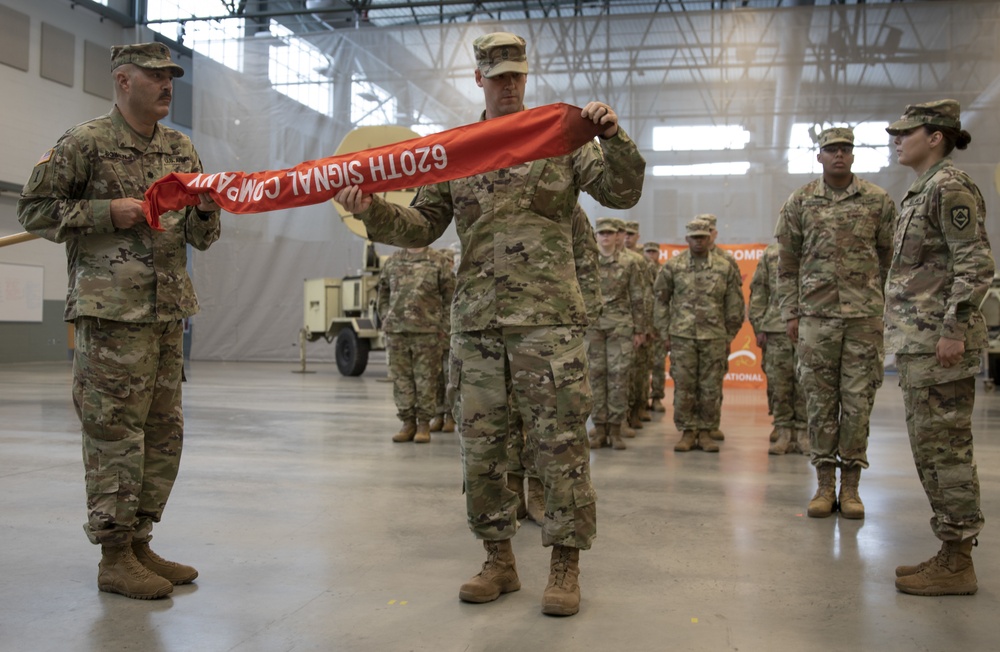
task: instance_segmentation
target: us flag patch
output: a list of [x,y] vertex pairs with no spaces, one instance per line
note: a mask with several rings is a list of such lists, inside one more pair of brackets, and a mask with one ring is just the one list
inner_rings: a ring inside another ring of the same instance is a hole
[[971,222],[970,209],[966,206],[957,206],[952,208],[950,218],[953,225],[960,230],[964,229]]
[[45,163],[49,161],[54,150],[50,148],[49,150],[45,152],[36,164],[36,166]]

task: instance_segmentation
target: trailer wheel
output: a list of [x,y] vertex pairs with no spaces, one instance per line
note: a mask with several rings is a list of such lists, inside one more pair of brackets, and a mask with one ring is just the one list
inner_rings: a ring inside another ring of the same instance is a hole
[[335,343],[335,358],[338,369],[343,376],[358,376],[362,374],[367,366],[370,344],[368,340],[359,338],[351,327],[345,326],[337,335]]

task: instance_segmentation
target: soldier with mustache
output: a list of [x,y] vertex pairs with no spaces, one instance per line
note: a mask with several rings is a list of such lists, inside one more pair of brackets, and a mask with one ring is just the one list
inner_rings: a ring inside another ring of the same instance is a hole
[[162,43],[113,46],[110,57],[116,104],[108,114],[71,128],[36,164],[18,202],[18,219],[27,231],[66,246],[70,278],[64,319],[74,324],[75,339],[72,396],[82,427],[88,519],[83,528],[90,541],[103,547],[98,576],[98,589],[137,599],[161,598],[170,594],[174,585],[190,583],[199,575],[193,567],[161,559],[149,546],[153,524],[159,522],[178,472],[183,436],[182,390],[183,350],[183,320],[198,312],[198,303],[187,269],[187,245],[203,251],[220,237],[219,207],[204,193],[197,204],[161,217],[162,233],[150,229],[142,209],[143,193],[152,183],[171,172],[201,173],[202,164],[188,136],[158,123],[169,114],[173,79],[185,73]]

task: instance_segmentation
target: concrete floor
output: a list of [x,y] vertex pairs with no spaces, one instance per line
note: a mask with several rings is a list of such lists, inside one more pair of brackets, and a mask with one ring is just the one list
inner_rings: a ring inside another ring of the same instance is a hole
[[977,397],[975,432],[987,530],[974,556],[981,587],[973,597],[920,598],[895,592],[893,566],[927,559],[939,548],[927,525],[930,512],[912,466],[896,379],[888,376],[873,410],[869,471],[861,479],[867,520],[809,519],[803,514],[814,489],[814,475],[804,456],[767,456],[768,419],[763,390],[728,390],[724,401],[722,453],[673,453],[676,434],[669,413],[657,415],[623,451],[594,451],[593,476],[598,492],[599,536],[592,551],[582,554],[582,609],[574,618],[552,618],[540,614],[540,597],[547,578],[548,550],[541,548],[539,528],[527,521],[514,540],[523,589],[485,605],[463,604],[457,597],[459,585],[480,568],[484,552],[466,528],[457,435],[435,435],[430,445],[394,444],[388,439],[397,429],[384,363],[376,358],[361,378],[343,378],[333,365],[313,365],[309,374],[294,373],[294,363],[191,363],[185,388],[186,448],[180,476],[163,521],[154,531],[154,548],[165,557],[196,565],[201,577],[164,600],[146,602],[98,592],[95,581],[99,551],[84,538],[83,476],[78,427],[70,400],[69,363],[0,364],[0,651],[362,651],[703,650],[775,651],[842,650],[997,650],[1000,549],[991,527],[1000,514],[1000,392]]

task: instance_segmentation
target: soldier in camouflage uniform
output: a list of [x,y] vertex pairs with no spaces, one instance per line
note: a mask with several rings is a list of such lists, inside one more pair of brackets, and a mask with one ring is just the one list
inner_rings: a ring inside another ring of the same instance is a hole
[[198,575],[194,568],[162,559],[148,548],[153,524],[160,520],[178,472],[183,437],[182,390],[182,320],[198,312],[198,303],[187,270],[187,244],[205,251],[221,235],[218,207],[208,195],[200,195],[197,205],[160,217],[164,232],[154,232],[147,224],[142,208],[143,193],[152,182],[172,172],[201,172],[202,164],[188,136],[159,124],[169,113],[173,78],[184,74],[163,44],[151,43],[112,47],[111,65],[116,101],[111,113],[69,129],[35,166],[18,202],[18,219],[27,231],[65,245],[70,273],[65,319],[75,325],[73,401],[82,426],[88,517],[84,530],[92,543],[102,545],[98,589],[142,600],[168,596],[174,584],[191,583]]
[[785,322],[782,318],[776,290],[778,269],[778,243],[770,243],[763,252],[751,281],[748,317],[754,329],[757,345],[763,350],[763,368],[767,381],[767,392],[769,409],[777,435],[769,450],[770,454],[780,455],[791,452],[800,452],[807,455],[810,451],[806,415],[805,398],[801,384],[796,377],[797,357],[795,347],[785,331]]
[[693,220],[686,225],[688,249],[668,260],[660,269],[654,287],[656,302],[654,316],[656,327],[671,358],[670,375],[674,382],[674,423],[683,436],[673,449],[682,453],[698,447],[707,452],[719,452],[719,446],[708,434],[718,428],[721,414],[722,385],[728,366],[727,349],[743,323],[745,310],[739,275],[724,257],[710,249],[710,231],[707,221]]
[[[710,213],[696,215],[694,219],[700,220],[706,222],[709,226],[711,235],[710,238],[710,250],[721,255],[731,264],[742,281],[742,274],[738,264],[731,252],[727,250],[717,246],[716,241],[718,237],[717,222],[717,216]],[[716,441],[723,441],[726,437],[719,427],[709,432],[709,436]]]
[[437,381],[441,374],[441,343],[448,331],[449,309],[455,289],[455,280],[448,259],[427,247],[399,250],[388,258],[380,274],[377,287],[377,308],[387,340],[388,356],[393,382],[393,394],[398,416],[403,426],[391,439],[395,442],[430,442],[430,422],[438,408]]
[[651,359],[649,343],[652,339],[651,335],[653,306],[652,287],[657,271],[650,268],[639,244],[639,221],[627,220],[624,222],[625,232],[625,250],[630,253],[644,280],[643,286],[644,302],[644,321],[647,326],[647,331],[641,331],[641,342],[635,349],[630,377],[628,423],[639,430],[643,427],[642,422],[651,420],[648,412],[649,394],[649,375]]
[[[654,327],[651,331],[650,352],[650,409],[655,412],[664,412],[665,408],[662,401],[665,396],[665,383],[666,375],[665,371],[666,351],[663,343]],[[650,241],[643,244],[643,253],[651,272],[651,278],[655,281],[661,265],[659,261],[661,252],[660,243]]]
[[[591,101],[580,114],[605,128],[600,138],[568,155],[526,163],[484,174],[421,188],[410,207],[395,206],[351,186],[338,192],[336,200],[363,220],[372,239],[411,247],[435,241],[453,220],[463,247],[452,314],[452,359],[449,377],[462,444],[469,526],[488,552],[482,571],[460,588],[463,601],[486,602],[520,587],[510,540],[518,526],[516,494],[506,486],[508,421],[507,381],[511,385],[529,436],[538,440],[537,464],[546,494],[542,544],[552,547],[549,582],[543,594],[543,614],[571,615],[579,611],[579,551],[590,547],[596,532],[596,496],[590,479],[589,452],[585,424],[591,405],[583,332],[588,318],[573,252],[572,217],[579,191],[584,190],[603,205],[619,210],[633,206],[640,197],[646,163],[608,105]],[[472,44],[477,62],[475,81],[484,90],[485,120],[522,111],[527,69],[524,39],[502,31],[481,36]]]
[[[441,342],[441,359],[440,372],[438,376],[436,393],[437,407],[437,412],[430,422],[429,426],[430,432],[438,432],[453,433],[456,426],[447,397],[447,377],[448,361],[450,357],[450,302],[443,307],[442,324],[445,330],[444,337]],[[456,252],[448,247],[435,251],[442,256],[447,267],[454,274]]]
[[596,430],[590,439],[591,449],[600,448],[609,440],[615,450],[624,450],[626,446],[621,437],[621,427],[628,409],[628,381],[634,367],[633,355],[639,341],[648,328],[646,315],[648,286],[645,276],[646,272],[638,266],[621,261],[626,252],[617,250],[618,219],[605,217],[597,219],[596,228],[602,296],[604,307],[599,320],[589,325],[586,336],[594,405],[591,415]]
[[[776,232],[779,248],[778,295],[787,334],[797,346],[799,375],[806,397],[812,463],[816,468],[819,488],[808,506],[809,517],[829,517],[838,507],[845,518],[864,518],[864,506],[857,491],[861,470],[868,467],[867,451],[870,414],[876,392],[883,380],[883,289],[891,253],[891,237],[897,209],[886,191],[852,174],[854,134],[850,128],[834,127],[820,133],[817,160],[823,165],[823,176],[794,191],[782,207]],[[836,492],[836,466],[842,467],[840,493]]]
[[888,349],[895,354],[904,401],[907,427],[916,468],[933,512],[930,528],[943,543],[937,556],[917,565],[896,567],[896,589],[915,595],[973,594],[979,588],[970,553],[984,524],[971,426],[975,395],[975,379],[988,339],[984,318],[979,308],[991,283],[995,266],[985,227],[986,209],[983,196],[968,174],[954,167],[950,155],[955,147],[965,150],[972,137],[961,128],[959,103],[952,99],[907,106],[903,117],[889,126],[900,164],[911,168],[918,174],[903,200],[894,238],[892,260],[886,287],[885,330]]

